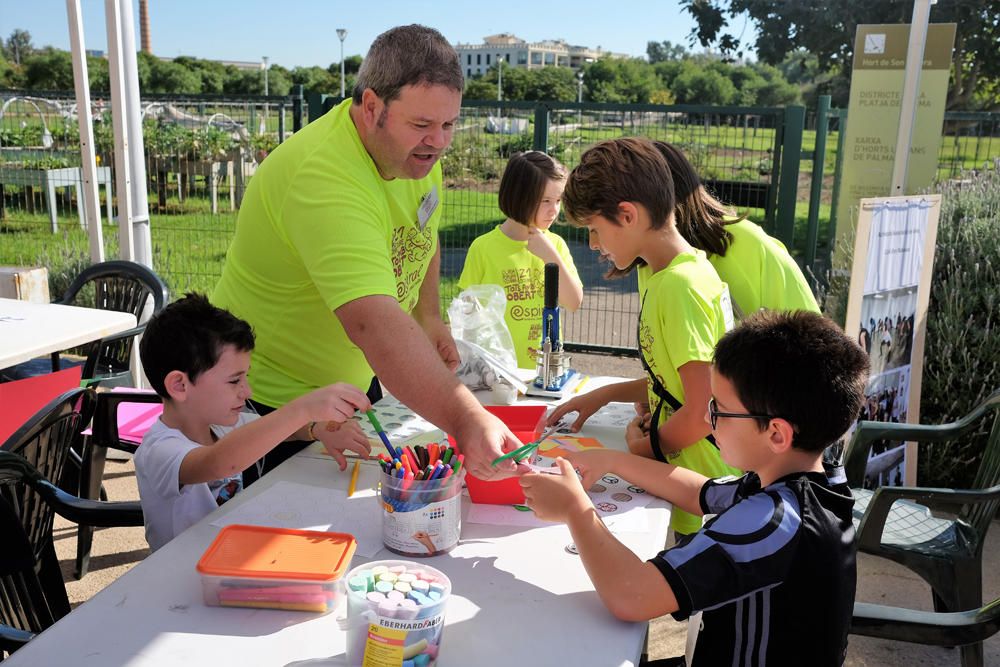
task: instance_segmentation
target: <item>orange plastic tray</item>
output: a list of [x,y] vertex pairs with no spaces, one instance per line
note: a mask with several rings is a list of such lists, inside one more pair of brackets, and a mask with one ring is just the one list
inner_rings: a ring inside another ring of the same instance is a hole
[[301,530],[233,524],[223,528],[197,564],[197,572],[207,576],[240,577],[255,579],[283,579],[317,581],[338,580],[349,566],[357,545],[353,535],[343,533]]

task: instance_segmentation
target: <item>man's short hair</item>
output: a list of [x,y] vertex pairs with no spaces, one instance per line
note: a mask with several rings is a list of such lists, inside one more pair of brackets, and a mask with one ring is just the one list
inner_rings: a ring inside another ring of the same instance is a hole
[[541,151],[526,151],[513,154],[507,164],[500,182],[498,201],[500,210],[509,218],[517,222],[527,225],[533,222],[544,192],[550,181],[565,180],[567,176],[566,168],[558,161]]
[[[785,312],[762,310],[751,315],[720,339],[716,347],[713,361],[716,372],[732,383],[739,399],[748,412],[783,418],[795,427],[793,446],[802,450],[821,451],[842,436],[856,419],[862,406],[869,368],[868,355],[830,319],[809,311]],[[768,419],[756,419],[760,429],[767,428]]]
[[564,211],[569,221],[579,226],[586,225],[585,220],[597,214],[611,221],[617,221],[619,203],[628,202],[642,205],[650,215],[652,228],[659,229],[671,218],[675,205],[673,181],[665,160],[653,142],[636,136],[602,141],[582,154],[579,165],[570,173],[563,196]]
[[169,398],[165,385],[165,378],[172,371],[183,371],[193,383],[198,376],[216,365],[226,345],[233,345],[238,351],[250,351],[255,347],[254,335],[249,324],[225,310],[212,305],[204,295],[190,292],[183,298],[170,304],[148,322],[140,344],[140,357],[146,376],[154,390],[163,398]]
[[385,105],[399,97],[402,88],[408,85],[441,85],[460,93],[464,91],[464,81],[458,55],[442,34],[435,29],[420,25],[414,24],[392,28],[376,37],[361,65],[352,95],[354,104],[360,104],[364,90],[370,87]]

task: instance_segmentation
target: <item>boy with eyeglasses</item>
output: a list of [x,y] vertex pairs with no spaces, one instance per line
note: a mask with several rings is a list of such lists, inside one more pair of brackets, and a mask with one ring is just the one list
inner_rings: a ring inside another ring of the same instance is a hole
[[[711,368],[711,397],[706,415],[726,464],[749,471],[740,478],[711,479],[690,470],[617,451],[591,450],[557,460],[561,475],[531,473],[521,477],[527,503],[540,518],[568,523],[577,549],[601,599],[616,617],[629,621],[648,620],[670,612],[678,621],[703,611],[693,665],[774,664],[843,665],[856,585],[854,534],[851,518],[853,499],[841,468],[824,469],[823,450],[842,436],[859,414],[868,375],[868,355],[831,321],[815,313],[759,311],[719,340]],[[613,473],[693,514],[715,515],[697,532],[645,563],[608,532],[584,490],[606,473]]]

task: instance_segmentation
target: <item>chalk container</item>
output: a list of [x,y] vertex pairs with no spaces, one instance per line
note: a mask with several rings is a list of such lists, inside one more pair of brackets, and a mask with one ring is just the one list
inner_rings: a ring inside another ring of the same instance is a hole
[[352,569],[345,578],[348,601],[347,664],[368,667],[430,667],[435,665],[444,626],[445,606],[451,591],[451,583],[446,575],[434,568],[410,561],[381,559]]
[[452,474],[447,477],[427,480],[401,479],[383,471],[381,476],[380,497],[382,508],[382,530],[384,546],[394,553],[411,557],[428,557],[447,553],[458,543],[461,530],[461,493],[464,476],[464,468],[457,474]]
[[195,566],[201,576],[204,602],[208,605],[267,608],[325,613],[336,608],[341,595],[341,577],[348,568],[356,548],[356,539],[349,534],[233,524],[223,528]]

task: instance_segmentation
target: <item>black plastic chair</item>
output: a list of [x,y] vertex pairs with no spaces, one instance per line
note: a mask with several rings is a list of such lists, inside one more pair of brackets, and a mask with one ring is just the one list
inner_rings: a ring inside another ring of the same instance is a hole
[[[145,323],[141,318],[149,298],[152,297],[152,314],[158,313],[167,305],[169,297],[167,287],[157,274],[144,265],[124,260],[115,260],[95,264],[85,269],[77,276],[61,298],[52,303],[66,305],[77,305],[107,310],[132,313],[139,323],[136,327],[101,339],[79,349],[86,357],[82,378],[112,382],[129,377],[132,347],[136,336],[144,331]],[[53,372],[61,368],[61,354],[57,352],[51,356]]]
[[[74,522],[100,526],[142,525],[143,517],[139,502],[107,503],[80,499],[56,487],[22,456],[6,451],[0,451],[0,532],[3,536],[3,547],[0,551],[0,655],[12,652],[70,612],[70,604],[55,555],[52,534],[52,519],[55,512]],[[43,433],[71,418],[60,416],[51,418],[47,415],[32,426],[32,432]]]
[[[972,489],[964,490],[910,487],[881,487],[873,491],[862,489],[871,443],[881,440],[933,443],[952,440],[966,436],[983,426],[984,420],[1000,407],[1000,391],[996,391],[962,419],[952,423],[933,426],[861,421],[847,449],[845,469],[855,497],[854,516],[859,551],[895,561],[914,571],[930,585],[935,612],[956,612],[979,609],[982,605],[982,552],[987,532],[1000,504],[1000,416],[995,417]],[[955,509],[955,518],[935,517],[922,502]],[[981,663],[982,645],[975,644],[967,650],[978,651]]]
[[[157,404],[162,403],[162,398],[155,393],[134,391],[115,391],[98,393],[91,435],[85,445],[80,480],[80,497],[95,500],[101,497],[101,488],[107,453],[110,448],[135,454],[139,444],[122,438],[119,433],[118,409],[123,403],[140,403]],[[77,542],[77,554],[74,573],[77,579],[82,578],[88,571],[93,535],[93,527],[88,525],[79,525]]]
[[865,603],[855,603],[850,632],[852,634],[920,644],[950,647],[962,646],[961,663],[963,667],[982,667],[984,663],[982,651],[971,650],[976,646],[982,647],[981,642],[996,634],[1000,628],[1000,598],[979,609],[956,612],[929,612]]

